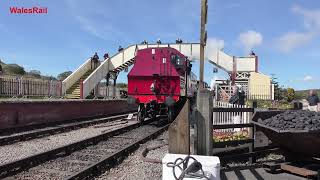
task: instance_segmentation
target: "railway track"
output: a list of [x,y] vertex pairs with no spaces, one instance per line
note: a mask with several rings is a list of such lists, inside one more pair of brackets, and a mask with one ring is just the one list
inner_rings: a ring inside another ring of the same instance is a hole
[[96,136],[64,146],[18,160],[0,166],[0,178],[10,177],[8,179],[88,179],[93,176],[97,175],[104,169],[114,165],[126,154],[131,152],[143,142],[163,132],[168,126],[157,127],[150,125],[142,125],[139,123],[135,123]]
[[[9,135],[4,135],[0,136],[0,146],[2,145],[6,145],[15,143],[21,141],[29,140],[42,137],[65,132],[73,130],[90,126],[103,123],[111,122],[120,119],[125,118],[128,116],[130,112],[128,112],[128,113],[99,118],[87,118],[86,120],[76,121],[66,122],[62,124],[60,123],[55,124],[57,125],[50,125],[47,127],[43,127],[43,128],[28,130],[23,132],[22,133],[20,129],[19,132],[13,133]],[[28,129],[32,128],[29,125]]]

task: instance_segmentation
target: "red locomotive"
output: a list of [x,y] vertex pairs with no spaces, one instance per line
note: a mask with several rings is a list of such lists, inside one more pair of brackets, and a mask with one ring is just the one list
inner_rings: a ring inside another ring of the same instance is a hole
[[191,71],[191,65],[187,58],[176,49],[168,47],[161,47],[157,48],[149,48],[138,51],[136,55],[134,65],[128,75],[128,99],[129,103],[135,103],[139,104],[138,115],[138,120],[143,121],[146,117],[153,118],[159,115],[168,115],[169,121],[172,121],[175,114],[175,110],[177,103],[186,97],[194,96],[196,91],[197,83],[195,75]]

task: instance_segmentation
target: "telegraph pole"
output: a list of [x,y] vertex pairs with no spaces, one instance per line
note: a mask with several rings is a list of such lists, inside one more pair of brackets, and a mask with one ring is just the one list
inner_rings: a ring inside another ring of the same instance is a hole
[[204,88],[204,50],[206,45],[207,37],[206,27],[207,21],[207,8],[208,10],[207,0],[201,0],[201,20],[200,37],[200,64],[199,87],[200,89]]
[[195,149],[195,153],[199,155],[204,155],[211,156],[212,154],[212,117],[212,113],[213,101],[211,93],[204,87],[204,52],[206,44],[207,36],[206,28],[207,20],[207,8],[208,10],[207,0],[201,0],[201,14],[200,49],[200,66],[199,87],[197,97],[196,126],[195,130],[196,136]]

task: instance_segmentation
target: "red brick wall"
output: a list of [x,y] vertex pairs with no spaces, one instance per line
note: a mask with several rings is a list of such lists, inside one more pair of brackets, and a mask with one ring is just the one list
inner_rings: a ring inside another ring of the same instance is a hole
[[70,101],[63,100],[59,101],[30,101],[8,102],[0,102],[0,129],[14,127],[22,126],[30,124],[36,124],[57,121],[63,121],[73,119],[83,118],[93,116],[107,115],[112,114],[124,112],[137,109],[135,105],[128,105],[126,101],[122,100],[106,101],[108,100],[74,100]]

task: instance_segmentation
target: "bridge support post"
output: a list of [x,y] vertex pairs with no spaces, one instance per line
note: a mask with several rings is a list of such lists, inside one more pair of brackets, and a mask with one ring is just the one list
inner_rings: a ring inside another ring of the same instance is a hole
[[106,78],[106,98],[110,97],[109,96],[109,83],[110,77],[110,73],[107,73]]
[[115,74],[114,78],[113,89],[113,99],[117,98],[116,97],[116,86],[117,76],[119,75]]
[[197,137],[196,136],[195,149],[195,154],[211,156],[212,154],[213,135],[212,120],[212,116],[213,100],[212,93],[208,90],[204,89],[202,89],[198,91],[197,97],[197,101],[196,122],[196,131],[195,133]]

